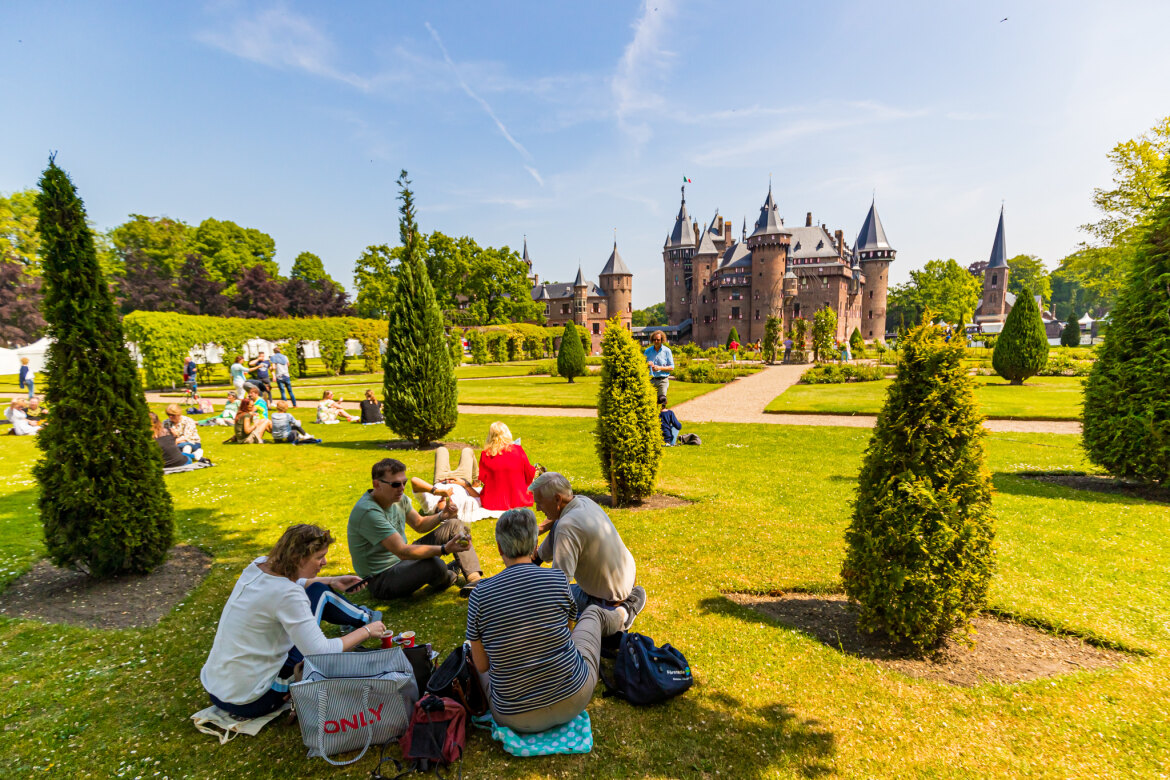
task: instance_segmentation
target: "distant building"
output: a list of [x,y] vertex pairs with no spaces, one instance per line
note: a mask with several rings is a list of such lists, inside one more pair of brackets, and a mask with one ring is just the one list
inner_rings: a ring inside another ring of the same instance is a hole
[[970,269],[974,273],[983,273],[983,287],[982,296],[975,307],[974,323],[1003,323],[1015,302],[1015,295],[1008,291],[1008,280],[1010,269],[1007,263],[1006,243],[1004,228],[1004,211],[1002,206],[989,261],[986,265],[975,266]]
[[897,254],[889,243],[873,203],[852,248],[847,245],[842,229],[831,232],[823,225],[814,225],[809,211],[804,227],[784,227],[770,188],[751,235],[747,234],[745,219],[739,242],[732,238],[732,224],[716,214],[703,230],[687,213],[684,186],[680,210],[663,248],[667,322],[676,330],[678,340],[691,340],[704,347],[725,343],[733,326],[743,342],[762,340],[767,317],[780,316],[785,331],[796,316],[810,320],[817,309],[828,306],[836,311],[838,319],[837,339],[846,339],[856,327],[866,340],[884,337],[889,265]]
[[[599,353],[601,338],[607,320],[616,315],[627,330],[631,330],[632,306],[632,274],[620,256],[615,240],[613,250],[598,277],[598,283],[586,280],[580,267],[573,283],[539,283],[539,276],[531,276],[533,284],[531,292],[533,300],[542,305],[548,326],[562,326],[571,321],[591,334],[591,353]],[[531,270],[532,265],[525,240],[523,258]]]

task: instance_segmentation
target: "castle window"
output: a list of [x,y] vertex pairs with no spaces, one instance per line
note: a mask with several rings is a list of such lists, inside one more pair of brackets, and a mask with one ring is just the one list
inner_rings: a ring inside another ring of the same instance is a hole
[[760,311],[758,308],[755,312],[755,319],[758,320],[760,319]]
[[595,321],[592,325],[592,330],[593,334],[600,334],[600,324]]
[[568,303],[564,303],[563,305],[562,303],[562,312],[560,312],[564,315],[568,315],[570,312],[569,304]]
[[545,304],[544,309],[544,313],[547,317],[550,313],[550,306],[549,304]]
[[702,295],[702,303],[705,304],[707,303],[707,297],[704,293],[704,295]]
[[869,297],[872,301],[873,298],[873,290],[869,291]]
[[997,274],[993,273],[991,281],[991,286],[996,288],[997,284],[998,278]]
[[873,311],[871,308],[868,313],[868,319],[872,320],[873,318]]
[[828,284],[828,278],[826,277],[821,277],[822,286],[823,288],[827,288]]
[[592,302],[592,312],[596,314],[600,313],[600,306],[599,302]]
[[632,313],[632,303],[628,302],[627,305],[627,311],[628,313]]
[[742,319],[742,316],[740,307],[732,307],[731,319]]

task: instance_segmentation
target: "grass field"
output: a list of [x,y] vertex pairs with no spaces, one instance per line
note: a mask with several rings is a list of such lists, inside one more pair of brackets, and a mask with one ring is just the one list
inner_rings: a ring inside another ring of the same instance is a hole
[[[1021,386],[1012,386],[997,376],[977,376],[975,394],[983,412],[988,418],[1005,419],[1079,419],[1081,415],[1083,378],[1074,377],[1033,377]],[[882,381],[816,385],[794,385],[769,403],[764,411],[779,413],[845,414],[878,414],[892,380]]]
[[[821,776],[962,778],[996,776],[1154,777],[1165,773],[1170,756],[1170,580],[1170,513],[1164,505],[1035,483],[1013,474],[1034,469],[1086,469],[1077,438],[1051,435],[993,434],[987,439],[996,492],[999,565],[990,596],[995,608],[1151,652],[1119,668],[1021,684],[958,688],[909,678],[834,650],[721,597],[722,590],[837,589],[849,503],[868,432],[854,429],[710,424],[692,426],[705,444],[666,451],[659,489],[696,502],[677,509],[611,513],[638,562],[638,577],[651,597],[636,629],[684,650],[697,677],[695,689],[664,706],[641,710],[598,694],[590,706],[596,745],[588,756],[514,759],[473,729],[463,770],[467,778],[639,777],[776,778]],[[242,568],[294,521],[322,523],[343,541],[347,513],[368,482],[369,464],[386,454],[382,427],[311,427],[328,441],[316,447],[208,447],[218,467],[165,478],[176,505],[177,541],[198,545],[216,557],[208,578],[154,629],[88,630],[0,618],[0,725],[0,775],[23,776],[252,778],[365,777],[374,762],[369,757],[345,772],[305,759],[298,729],[275,725],[224,746],[192,729],[187,717],[207,704],[197,680],[223,604]],[[29,438],[0,437],[0,587],[27,569],[42,552],[30,466],[39,453]],[[587,419],[506,417],[533,459],[568,474],[578,490],[604,492]],[[467,604],[450,592],[385,607],[388,627],[410,629],[446,652],[462,639]],[[489,574],[501,569],[489,520],[473,526],[473,538]],[[482,444],[491,417],[464,415],[450,438]],[[430,474],[431,453],[399,451],[413,473]],[[349,556],[343,542],[332,549],[327,574],[349,571]]]

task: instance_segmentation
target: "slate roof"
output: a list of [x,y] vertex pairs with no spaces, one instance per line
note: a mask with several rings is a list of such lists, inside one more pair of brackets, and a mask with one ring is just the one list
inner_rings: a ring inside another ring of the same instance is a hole
[[795,227],[789,230],[791,234],[789,257],[793,259],[808,259],[812,258],[837,259],[838,255],[831,236],[823,226],[815,226],[811,227]]
[[586,280],[584,279],[582,269],[579,264],[578,274],[577,274],[572,286],[577,287],[586,286],[587,284]]
[[[570,299],[574,297],[574,284],[560,283],[543,284],[532,287],[531,293],[534,300],[542,300],[546,297],[550,299]],[[587,297],[606,297],[606,293],[596,284],[592,282],[587,282]]]
[[529,269],[533,266],[529,256],[527,245],[526,238],[525,236],[524,241],[522,260],[525,262]]
[[550,297],[545,285],[539,285],[534,287],[532,293],[533,300],[546,300]]
[[666,247],[673,247],[694,246],[695,242],[691,221],[686,210],[685,199],[685,189],[679,212],[673,229],[665,244]]
[[719,215],[718,209],[716,209],[715,213],[706,232],[715,236],[718,238],[722,236],[722,232],[716,227]]
[[1002,206],[988,266],[988,269],[993,268],[1000,268],[1007,267],[1006,258],[1007,260],[1004,224],[1004,210]]
[[855,249],[859,252],[878,250],[894,250],[889,243],[876,210],[875,200],[872,204],[855,242]]
[[719,253],[713,242],[711,232],[707,231],[702,231],[700,242],[694,256],[707,255],[716,255]]
[[632,273],[626,265],[618,252],[615,238],[613,250],[605,265],[599,275],[632,275]]
[[751,253],[744,242],[738,242],[725,251],[718,265],[718,269],[746,266],[750,268],[751,262]]
[[784,227],[781,219],[778,214],[778,210],[773,198],[771,186],[770,184],[766,200],[760,211],[760,216],[757,221],[752,236],[791,233]]

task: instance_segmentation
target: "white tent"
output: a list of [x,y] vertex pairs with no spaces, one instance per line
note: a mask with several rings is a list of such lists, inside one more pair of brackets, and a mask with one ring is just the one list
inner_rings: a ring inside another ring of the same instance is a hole
[[1078,323],[1082,326],[1089,326],[1095,321],[1087,312],[1083,317],[1079,319]]
[[[15,351],[17,358],[17,366],[19,366],[19,359],[27,357],[29,360],[29,367],[32,372],[43,372],[47,361],[47,352],[52,342],[46,337],[32,344],[19,348]],[[19,371],[18,367],[15,371]]]

